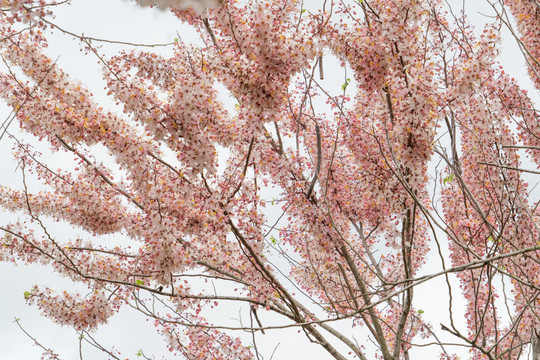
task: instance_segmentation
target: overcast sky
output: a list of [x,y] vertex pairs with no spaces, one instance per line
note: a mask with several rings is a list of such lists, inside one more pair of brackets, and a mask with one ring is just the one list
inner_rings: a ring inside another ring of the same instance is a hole
[[[0,263],[2,286],[0,297],[0,358],[7,360],[38,359],[41,353],[13,322],[14,317],[20,318],[23,326],[43,344],[58,351],[64,359],[76,359],[79,355],[77,337],[74,331],[68,328],[62,328],[39,316],[39,311],[34,307],[26,306],[22,294],[37,284],[69,289],[72,283],[54,276],[36,266],[14,266],[8,263]],[[197,41],[195,33],[183,26],[171,15],[154,10],[138,8],[131,3],[123,0],[73,0],[73,6],[57,13],[56,24],[69,31],[93,37],[141,43],[171,43],[179,34],[183,39]],[[133,321],[135,314],[124,310],[99,331],[96,336],[105,344],[114,345],[123,351],[123,358],[137,358],[134,353],[143,348],[146,354],[164,355],[161,338],[154,333],[152,325],[143,321]],[[58,58],[58,63],[75,78],[81,79],[98,97],[111,106],[110,100],[106,99],[97,59],[91,56],[85,57],[80,51],[79,43],[66,35],[58,35],[51,42],[49,53],[52,58]],[[264,351],[265,359],[269,359],[276,344],[280,342],[273,360],[304,358],[310,358],[310,353],[324,354],[316,359],[330,359],[314,345],[304,344],[299,345],[296,341],[299,337],[285,336],[281,333],[273,333],[260,340]],[[415,292],[415,299],[424,300],[422,309],[428,319],[432,313],[434,326],[438,327],[437,315],[447,313],[447,302],[439,300],[438,291],[446,289],[430,284],[419,287]],[[16,171],[17,164],[10,159],[11,143],[5,137],[0,143],[0,181],[2,185],[20,186],[20,171]],[[524,72],[523,62],[513,41],[507,41],[501,60],[509,71],[534,93],[533,89]],[[429,354],[438,354],[438,349],[419,350],[412,358],[429,358]],[[0,103],[0,122],[7,118],[10,110]],[[107,359],[104,355],[98,356],[85,349],[86,359]],[[472,20],[485,21],[484,17],[471,8]],[[63,236],[82,234],[77,231],[63,228]],[[2,223],[17,217],[0,212]],[[13,123],[9,130],[17,134],[18,124]],[[51,159],[51,163],[59,167],[62,159]],[[164,48],[155,50],[166,55],[169,50]],[[112,52],[116,47],[107,45],[103,48]],[[230,318],[238,318],[237,314],[223,314]],[[327,72],[331,74],[332,66],[326,66]],[[481,1],[470,0],[471,6]],[[484,8],[483,13],[489,13],[489,8]],[[363,341],[360,335],[356,340]],[[446,321],[444,315],[441,321]]]

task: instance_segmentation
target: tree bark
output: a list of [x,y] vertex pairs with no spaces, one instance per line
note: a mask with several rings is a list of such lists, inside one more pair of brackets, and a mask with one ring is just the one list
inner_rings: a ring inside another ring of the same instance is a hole
[[540,331],[533,329],[531,337],[531,341],[532,359],[535,360],[540,360]]

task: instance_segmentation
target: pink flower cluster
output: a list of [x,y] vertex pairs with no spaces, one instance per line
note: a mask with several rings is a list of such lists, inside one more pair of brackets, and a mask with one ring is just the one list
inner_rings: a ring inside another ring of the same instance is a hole
[[[462,17],[452,25],[438,1],[397,0],[341,1],[318,11],[304,9],[300,1],[135,1],[140,5],[167,9],[198,30],[205,44],[199,48],[177,41],[169,58],[142,49],[100,57],[109,94],[121,107],[120,114],[102,108],[89,90],[66,74],[46,53],[48,32],[42,19],[51,17],[54,2],[1,1],[0,51],[10,71],[0,74],[0,96],[13,110],[22,130],[51,145],[51,150],[74,160],[71,167],[55,170],[27,144],[18,140],[14,153],[26,178],[37,179],[44,187],[36,191],[27,181],[18,189],[0,185],[0,207],[23,215],[26,220],[2,227],[0,260],[45,264],[89,289],[86,295],[35,287],[24,296],[55,321],[81,330],[98,328],[124,304],[141,306],[163,334],[172,352],[190,359],[252,359],[253,351],[232,334],[202,316],[227,301],[271,311],[302,328],[307,336],[337,358],[339,351],[319,328],[336,335],[332,322],[338,319],[365,326],[378,346],[374,358],[406,358],[418,338],[436,333],[417,308],[414,289],[431,248],[441,249],[438,227],[447,233],[451,264],[456,270],[465,304],[466,329],[452,333],[469,342],[474,358],[516,359],[532,328],[537,328],[539,272],[538,214],[519,169],[523,164],[516,149],[524,143],[536,163],[540,165],[540,117],[527,94],[495,61],[501,47],[497,25],[488,25],[478,37]],[[538,71],[538,12],[532,0],[509,3],[517,19],[533,78]],[[324,87],[324,64],[335,57],[348,74],[339,92]],[[85,231],[87,241],[54,236],[46,229],[49,222],[64,222]],[[335,337],[357,357],[368,358],[364,349],[343,335]],[[500,299],[512,297],[514,308],[502,316]],[[163,309],[145,306],[156,297],[163,299]],[[443,176],[438,183],[430,178],[432,170]],[[513,288],[504,294],[499,280]],[[220,98],[230,96],[234,108]],[[457,358],[445,352],[441,359]]]

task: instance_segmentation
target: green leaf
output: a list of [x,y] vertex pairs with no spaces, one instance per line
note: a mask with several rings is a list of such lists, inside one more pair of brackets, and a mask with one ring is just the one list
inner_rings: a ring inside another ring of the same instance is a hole
[[24,297],[27,301],[31,296],[31,293],[32,292],[26,291],[24,293]]
[[351,80],[349,79],[351,78],[347,78],[345,82],[342,86],[342,90],[345,91],[346,91],[346,89],[348,86]]
[[303,13],[304,13],[308,10],[304,9],[300,12]]
[[144,281],[143,281],[139,279],[137,279],[136,282],[137,285],[144,285],[145,284]]
[[423,314],[425,312],[421,309],[419,309],[418,312],[419,314]]
[[447,184],[445,183],[450,182],[454,179],[455,175],[453,173],[451,174],[445,178],[443,180],[443,184]]
[[136,354],[136,356],[140,357],[143,356],[143,352],[141,348]]
[[272,243],[274,245],[276,245],[278,241],[272,234],[270,237],[271,244]]

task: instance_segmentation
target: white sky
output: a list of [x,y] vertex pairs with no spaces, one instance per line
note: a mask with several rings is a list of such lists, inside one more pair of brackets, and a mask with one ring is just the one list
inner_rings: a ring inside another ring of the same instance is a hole
[[[38,309],[24,305],[23,293],[35,284],[70,289],[71,283],[53,276],[42,268],[34,266],[15,266],[0,262],[2,285],[0,296],[0,358],[7,360],[23,360],[38,359],[41,353],[13,322],[14,317],[20,318],[23,326],[44,345],[53,348],[65,359],[79,359],[77,335],[73,330],[54,325],[47,319],[40,317]],[[73,6],[57,13],[56,24],[69,31],[93,37],[143,43],[167,43],[173,41],[179,34],[183,40],[195,39],[195,33],[183,26],[171,15],[153,10],[138,8],[125,0],[73,0]],[[135,353],[142,348],[146,354],[156,355],[157,360],[164,354],[161,338],[154,333],[152,324],[133,320],[135,316],[132,312],[123,311],[99,330],[96,336],[106,345],[112,345],[123,351],[123,358],[136,359]],[[105,93],[96,58],[92,56],[84,57],[77,42],[66,35],[61,35],[52,40],[49,55],[58,59],[58,63],[75,78],[81,79],[97,96],[103,98]],[[263,352],[264,359],[268,359],[279,342],[273,360],[308,358],[325,360],[332,358],[315,345],[298,342],[299,336],[293,336],[296,330],[271,332],[256,339]],[[424,312],[425,318],[433,318],[434,329],[439,329],[439,322],[446,322],[447,304],[446,298],[442,299],[440,291],[446,293],[446,288],[432,283],[418,287],[415,291],[415,299],[421,301],[419,306]],[[524,71],[523,61],[513,41],[507,41],[501,59],[509,73],[513,74],[531,93],[535,92]],[[0,143],[0,184],[20,186],[20,171],[16,172],[16,165],[10,158],[11,143],[5,137]],[[418,349],[411,355],[412,359],[427,359],[439,353],[439,348]],[[107,359],[104,354],[92,352],[85,346],[84,359]],[[342,72],[332,76],[332,67],[325,61],[327,78],[343,78]],[[5,119],[10,111],[0,103],[0,122]],[[485,17],[479,15],[471,8],[471,21],[485,21]],[[438,268],[438,257],[434,256],[426,268],[433,266]],[[238,313],[220,314],[225,318],[238,318]],[[12,217],[0,212],[1,224]],[[356,338],[362,344],[368,346],[360,332]],[[467,7],[484,2],[472,0],[467,3]],[[57,166],[61,166],[62,159],[50,159]],[[17,132],[18,124],[13,123],[9,131]],[[64,230],[64,234],[78,234],[77,230]],[[105,45],[107,50],[114,50],[115,46]],[[484,8],[482,12],[489,13],[489,9]],[[166,53],[167,49],[157,50]]]

